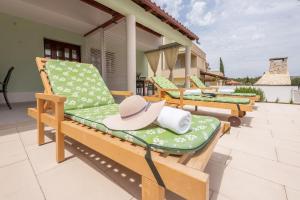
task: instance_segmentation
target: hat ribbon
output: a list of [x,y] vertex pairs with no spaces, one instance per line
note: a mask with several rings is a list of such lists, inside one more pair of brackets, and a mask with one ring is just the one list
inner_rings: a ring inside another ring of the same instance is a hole
[[136,115],[144,111],[146,112],[150,106],[151,104],[151,102],[147,102],[145,106],[140,110],[132,114],[124,116],[121,116],[122,119],[125,119]]

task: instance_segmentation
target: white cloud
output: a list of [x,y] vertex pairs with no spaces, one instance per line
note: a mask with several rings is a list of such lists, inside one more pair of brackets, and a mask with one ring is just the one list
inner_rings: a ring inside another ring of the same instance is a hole
[[162,8],[168,13],[175,18],[179,18],[180,11],[182,10],[183,4],[182,0],[151,0],[160,6]]
[[[200,2],[206,2],[204,10],[199,9],[198,18],[193,19],[203,21],[205,14],[212,13],[214,17],[214,21],[207,26],[203,26],[203,23],[189,23],[190,27],[193,31],[199,35],[202,49],[206,52],[210,66],[214,69],[218,69],[219,63],[219,57],[222,57],[225,65],[226,75],[235,77],[242,76],[258,76],[268,69],[268,58],[275,57],[288,56],[289,70],[291,74],[300,75],[300,61],[299,57],[300,53],[300,28],[299,24],[300,18],[300,2],[295,0],[242,0],[209,0]],[[200,1],[190,1],[195,4]]]
[[288,56],[289,70],[292,75],[300,75],[300,36],[300,28],[299,24],[300,20],[300,1],[294,0],[154,0],[168,12],[176,18],[179,19],[200,37],[201,47],[207,54],[208,61],[213,69],[218,69],[219,63],[219,57],[222,57],[225,67],[226,75],[234,77],[245,76],[258,76],[268,69],[268,58],[273,57]]
[[188,24],[198,26],[206,26],[211,24],[214,23],[215,19],[215,15],[213,12],[207,11],[207,3],[203,1],[195,1],[195,0],[191,2],[191,11],[189,12],[188,13],[186,17],[188,21]]

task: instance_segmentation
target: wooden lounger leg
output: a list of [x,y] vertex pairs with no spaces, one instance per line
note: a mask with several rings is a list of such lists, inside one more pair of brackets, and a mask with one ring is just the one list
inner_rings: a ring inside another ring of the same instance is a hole
[[165,198],[165,189],[157,184],[158,183],[154,182],[146,177],[142,176],[142,200],[164,200]]
[[56,127],[56,160],[57,162],[61,162],[64,161],[65,157],[64,152],[64,135],[61,131],[61,120],[62,122],[64,118],[64,114],[63,103],[58,103],[55,105],[55,109]]
[[45,143],[45,138],[44,123],[42,123],[41,119],[41,115],[44,111],[44,105],[45,101],[40,99],[37,99],[37,109],[38,113],[37,118],[37,132],[38,130],[37,139],[38,145],[41,145]]
[[240,113],[240,111],[238,110],[231,110],[231,115],[228,119],[228,120],[230,123],[230,125],[235,127],[240,126],[241,122],[240,117],[239,119]]
[[234,116],[238,117],[239,113],[239,111],[237,110],[231,110],[231,115]]

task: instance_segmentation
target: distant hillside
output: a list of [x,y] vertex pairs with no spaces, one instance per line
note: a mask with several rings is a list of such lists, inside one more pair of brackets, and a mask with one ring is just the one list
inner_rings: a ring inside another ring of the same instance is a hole
[[300,84],[300,76],[291,76],[291,84],[294,86],[299,86]]
[[[241,83],[241,85],[254,85],[254,83],[255,83],[262,77],[245,77],[241,78],[229,78],[236,81],[237,81]],[[292,86],[296,86],[300,85],[300,76],[292,76],[290,77],[291,79],[291,84]]]
[[300,78],[300,76],[291,76],[290,75],[291,79]]
[[245,77],[243,78],[232,78],[232,80],[237,81],[241,83],[241,85],[254,85],[254,83],[255,83],[261,78],[259,77]]

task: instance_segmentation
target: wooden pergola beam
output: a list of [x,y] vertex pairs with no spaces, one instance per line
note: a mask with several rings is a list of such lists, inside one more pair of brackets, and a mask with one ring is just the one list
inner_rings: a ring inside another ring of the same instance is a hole
[[101,28],[105,28],[114,23],[118,23],[116,22],[118,21],[124,17],[125,16],[123,16],[119,14],[117,15],[114,16],[114,17],[100,25],[95,28],[84,34],[84,38],[85,37],[91,34]]
[[161,37],[162,35],[156,32],[151,29],[150,29],[147,27],[139,23],[136,23],[136,26],[144,30],[145,31],[146,31],[153,34],[154,35],[158,36],[156,37]]
[[119,13],[106,6],[103,5],[93,0],[79,0],[90,5],[102,11],[112,15],[113,16],[119,14]]
[[200,75],[204,75],[205,78],[205,75],[218,78],[225,80],[229,80],[229,78],[227,78],[227,77],[212,73],[208,72],[205,72],[201,70],[200,73]]
[[157,49],[153,49],[145,52],[146,53],[152,52],[159,51],[170,48],[177,47],[182,47],[182,45],[176,42],[172,43],[171,43],[159,46]]
[[[101,28],[103,28],[107,27],[112,24],[115,23],[124,17],[124,16],[108,7],[105,6],[93,0],[79,0],[85,3],[111,15],[112,15],[112,19],[111,19],[100,25],[91,30],[84,34],[84,38],[85,37],[91,34]],[[158,37],[161,37],[162,35],[143,25],[139,23],[136,23],[136,26]],[[151,12],[152,10],[150,9],[147,11]]]

